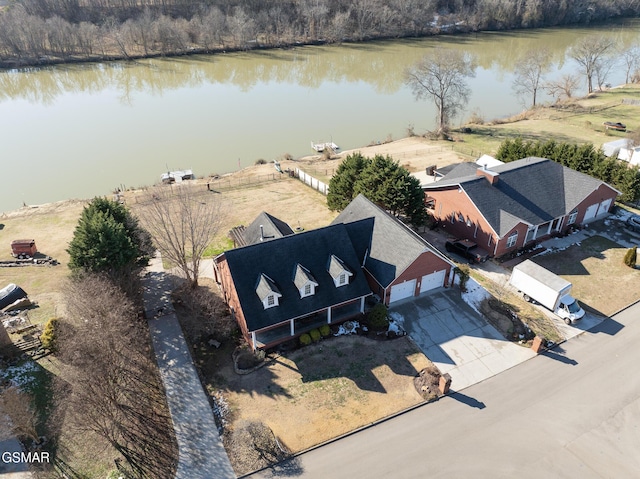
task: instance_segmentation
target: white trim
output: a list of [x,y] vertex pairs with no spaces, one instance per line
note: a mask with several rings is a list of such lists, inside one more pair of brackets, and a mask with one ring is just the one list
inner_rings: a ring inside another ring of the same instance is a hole
[[293,336],[295,335],[295,327],[294,322],[291,318],[290,323],[290,335]]
[[[511,248],[515,246],[517,246],[518,237],[519,235],[518,231],[515,231],[509,235],[506,239],[507,239],[506,248]],[[513,237],[513,242],[512,240]]]

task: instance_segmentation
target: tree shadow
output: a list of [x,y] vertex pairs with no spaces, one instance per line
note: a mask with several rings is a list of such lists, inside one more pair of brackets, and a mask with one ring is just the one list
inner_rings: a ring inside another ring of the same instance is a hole
[[580,244],[575,244],[557,253],[551,253],[533,258],[531,260],[558,275],[590,275],[589,271],[583,266],[582,262],[589,258],[606,259],[605,252],[610,249],[621,247],[612,241],[600,236],[592,236],[580,242]]
[[304,469],[298,456],[294,456],[267,468],[261,471],[270,475],[266,477],[293,477],[302,476],[304,472]]

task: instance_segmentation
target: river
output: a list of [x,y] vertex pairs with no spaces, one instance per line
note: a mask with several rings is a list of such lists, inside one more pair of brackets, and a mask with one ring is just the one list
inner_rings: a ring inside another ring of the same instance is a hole
[[[488,119],[507,116],[524,108],[512,89],[514,62],[528,50],[542,46],[551,50],[554,66],[545,79],[557,78],[566,73],[578,73],[578,67],[568,56],[568,48],[584,35],[614,34],[622,48],[640,40],[640,20],[627,20],[596,27],[541,29],[315,47],[110,63],[61,66],[0,72],[0,163],[4,177],[0,197],[0,212],[15,209],[23,205],[107,194],[117,187],[154,184],[167,169],[192,168],[197,176],[229,172],[252,164],[259,158],[270,160],[287,153],[297,157],[312,153],[310,141],[333,141],[345,150],[373,142],[404,137],[410,124],[418,134],[434,127],[435,111],[430,102],[416,102],[403,80],[403,71],[435,46],[467,50],[477,58],[476,76],[468,81],[473,92],[467,108],[454,123],[458,124],[474,112]],[[624,83],[624,70],[614,67],[607,81],[612,84]]]

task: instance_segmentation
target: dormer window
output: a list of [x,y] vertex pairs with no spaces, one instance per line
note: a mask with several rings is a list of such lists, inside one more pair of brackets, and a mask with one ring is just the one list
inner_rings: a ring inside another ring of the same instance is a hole
[[332,254],[329,260],[328,271],[332,278],[336,287],[346,286],[349,282],[349,277],[353,275],[353,274],[345,264],[339,258]]
[[275,283],[270,277],[263,273],[259,278],[255,289],[256,293],[263,304],[264,309],[279,306],[279,299],[282,295]]
[[294,268],[293,275],[293,281],[298,289],[301,299],[315,294],[315,287],[319,286],[315,279],[308,269],[298,263]]

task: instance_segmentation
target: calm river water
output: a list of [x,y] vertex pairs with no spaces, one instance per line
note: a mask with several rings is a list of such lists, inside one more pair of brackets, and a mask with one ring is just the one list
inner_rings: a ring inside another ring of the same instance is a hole
[[[435,110],[429,102],[416,102],[403,82],[403,70],[435,46],[464,49],[478,58],[477,76],[469,81],[473,92],[469,105],[456,124],[475,111],[488,119],[515,114],[524,107],[511,88],[515,61],[529,49],[543,46],[552,51],[554,66],[547,79],[579,71],[567,54],[569,47],[586,34],[616,34],[622,47],[640,41],[640,20],[629,20],[590,28],[530,30],[343,45],[140,61],[66,66],[0,73],[0,161],[3,177],[0,199],[0,213],[30,204],[107,194],[118,186],[146,185],[158,182],[160,174],[169,169],[192,168],[197,176],[227,172],[253,164],[257,158],[269,160],[287,153],[297,157],[312,153],[310,141],[333,141],[345,150],[391,137],[395,139],[405,136],[410,124],[418,134],[434,127]],[[624,83],[624,70],[614,68],[607,81],[612,84]]]

